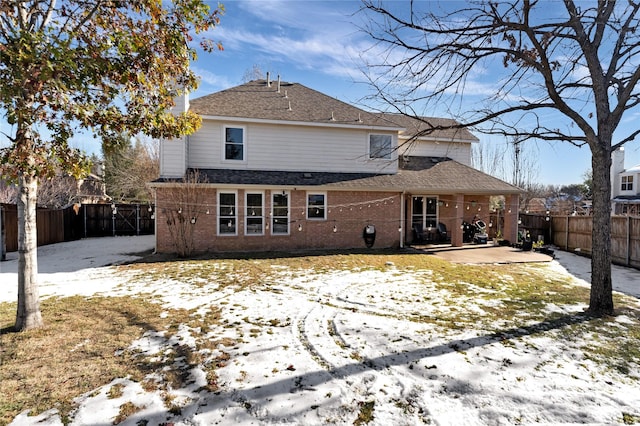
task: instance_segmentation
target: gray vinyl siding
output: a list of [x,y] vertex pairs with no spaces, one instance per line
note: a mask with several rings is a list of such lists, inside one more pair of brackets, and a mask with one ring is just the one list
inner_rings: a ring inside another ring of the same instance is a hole
[[420,140],[409,143],[405,143],[401,145],[399,151],[400,155],[432,157],[447,157],[462,164],[471,166],[471,142],[437,142]]
[[[396,173],[397,169],[397,157],[395,151],[391,159],[368,160],[368,139],[370,131],[366,129],[334,129],[323,127],[263,124],[259,123],[241,123],[205,121],[198,132],[190,136],[189,149],[189,167],[202,169],[211,168],[220,168],[258,170],[352,172]],[[223,161],[222,139],[223,128],[226,124],[245,127],[245,161]],[[398,142],[395,132],[382,131],[373,133],[391,134],[394,145]]]
[[160,177],[183,177],[186,169],[186,149],[184,139],[163,140],[160,141]]

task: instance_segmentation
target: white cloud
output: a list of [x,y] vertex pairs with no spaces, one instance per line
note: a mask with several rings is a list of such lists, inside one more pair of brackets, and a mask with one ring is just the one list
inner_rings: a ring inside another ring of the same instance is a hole
[[233,84],[226,76],[213,73],[201,67],[195,65],[190,68],[201,78],[201,84],[211,86],[212,89],[219,90],[224,89],[229,87]]

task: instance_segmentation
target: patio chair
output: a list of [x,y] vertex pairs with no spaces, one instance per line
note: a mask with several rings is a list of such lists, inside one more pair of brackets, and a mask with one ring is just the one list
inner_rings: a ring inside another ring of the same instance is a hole
[[412,228],[413,232],[413,242],[416,243],[424,243],[427,241],[426,240],[423,228],[421,224],[413,224]]
[[437,237],[439,242],[450,242],[451,238],[444,223],[439,222],[437,226]]

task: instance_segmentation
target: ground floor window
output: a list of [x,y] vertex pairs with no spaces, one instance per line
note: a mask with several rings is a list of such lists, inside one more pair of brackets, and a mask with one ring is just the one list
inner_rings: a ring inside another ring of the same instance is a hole
[[264,217],[263,213],[264,197],[264,193],[254,193],[246,192],[246,206],[245,235],[264,235]]
[[272,227],[272,235],[285,235],[289,234],[289,194],[286,190],[282,192],[274,192],[272,195],[272,209],[271,213]]
[[438,201],[437,197],[425,196],[412,196],[412,227],[420,227],[421,229],[436,228],[438,221]]
[[322,193],[307,193],[307,218],[314,220],[322,220],[326,219],[326,194]]
[[236,192],[218,192],[218,235],[237,235],[237,208],[236,204],[237,196]]

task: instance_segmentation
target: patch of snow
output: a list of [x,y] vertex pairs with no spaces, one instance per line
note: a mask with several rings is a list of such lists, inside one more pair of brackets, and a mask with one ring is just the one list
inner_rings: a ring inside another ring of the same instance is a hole
[[[273,266],[275,279],[250,288],[220,288],[213,277],[210,282],[134,277],[102,262],[116,263],[136,257],[126,253],[149,250],[154,240],[122,237],[107,241],[83,241],[40,251],[42,295],[141,295],[166,307],[192,309],[202,314],[213,307],[220,308],[223,321],[206,332],[213,341],[227,337],[238,341],[236,346],[205,350],[207,355],[230,354],[227,364],[217,369],[219,392],[212,393],[200,390],[207,380],[203,366],[190,367],[191,384],[171,391],[181,414],[170,414],[159,391],[149,391],[127,378],[121,378],[77,398],[78,410],[71,415],[71,425],[112,424],[122,404],[129,402],[140,408],[124,424],[225,425],[248,424],[353,424],[362,408],[370,405],[373,411],[372,425],[436,424],[440,425],[583,424],[621,424],[623,412],[640,417],[640,380],[636,369],[629,375],[607,369],[584,356],[580,349],[591,337],[563,338],[561,325],[533,323],[528,318],[515,327],[488,321],[485,308],[499,308],[501,301],[489,298],[455,298],[430,271],[413,270],[399,274],[395,267],[382,270],[329,271],[325,273],[292,271]],[[174,335],[151,331],[130,345],[144,356],[164,358],[177,346],[197,347],[190,329],[183,324]],[[549,278],[569,279],[573,285],[588,285],[587,259],[568,253],[557,252],[556,260],[540,267]],[[614,289],[639,297],[640,272],[614,266]],[[0,278],[0,301],[15,301],[15,260],[3,263]],[[55,409],[30,418],[26,410],[15,418],[11,425],[62,425]],[[584,305],[564,306],[548,303],[545,311],[572,317],[584,310]],[[446,320],[462,310],[482,320],[453,324]],[[637,326],[637,319],[623,314],[615,319],[619,326]],[[109,398],[109,390],[116,385],[122,386],[122,396]],[[504,284],[512,277],[503,276]]]

